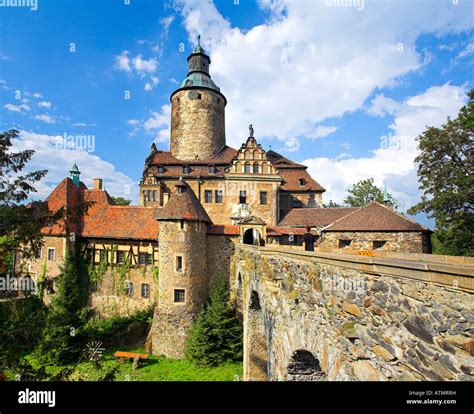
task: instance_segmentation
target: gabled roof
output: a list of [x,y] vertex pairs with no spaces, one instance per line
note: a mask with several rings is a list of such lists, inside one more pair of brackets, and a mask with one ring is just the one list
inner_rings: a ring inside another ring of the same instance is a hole
[[277,168],[300,168],[305,169],[308,168],[304,165],[294,162],[278,153],[272,150],[268,150],[266,154],[271,163]]
[[304,227],[308,226],[313,227],[323,227],[328,225],[340,218],[349,214],[350,213],[359,209],[358,207],[350,207],[348,208],[299,208],[290,210],[284,218],[279,222],[278,226],[289,227]]
[[[284,181],[281,186],[281,191],[296,192],[305,192],[309,191],[314,192],[321,192],[321,193],[326,191],[318,182],[314,180],[308,172],[304,169],[280,169],[280,167],[277,171]],[[300,179],[304,180],[304,185],[300,185]]]
[[388,207],[376,202],[373,202],[363,207],[361,207],[350,213],[340,218],[324,229],[324,231],[430,231],[429,229],[405,217],[399,213]]
[[[159,224],[155,218],[155,209],[151,207],[127,206],[117,206],[106,190],[90,190],[81,182],[78,189],[69,178],[65,178],[53,191],[43,203],[50,212],[55,212],[62,208],[79,213],[81,206],[88,206],[84,214],[68,214],[68,230],[73,232],[78,236],[93,238],[142,239],[156,239],[159,229]],[[66,231],[65,220],[60,220],[53,225],[42,227],[41,233],[47,235],[65,235]]]
[[179,185],[184,184],[181,193],[176,192],[172,194],[164,207],[156,210],[156,219],[161,220],[182,220],[201,221],[209,223],[213,223],[212,222],[204,208],[194,193],[194,191],[182,180],[180,180]]

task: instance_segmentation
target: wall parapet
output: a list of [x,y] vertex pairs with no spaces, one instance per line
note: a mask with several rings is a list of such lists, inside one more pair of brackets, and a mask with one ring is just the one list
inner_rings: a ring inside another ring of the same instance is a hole
[[410,279],[434,284],[449,288],[470,292],[474,292],[474,260],[458,261],[463,264],[446,263],[447,261],[425,258],[431,255],[410,254],[406,253],[399,256],[391,257],[363,256],[351,254],[337,253],[317,251],[311,252],[268,246],[263,247],[247,245],[239,245],[239,249],[250,249],[259,250],[262,255],[271,255],[276,254],[281,256],[347,268],[370,274],[378,274]]

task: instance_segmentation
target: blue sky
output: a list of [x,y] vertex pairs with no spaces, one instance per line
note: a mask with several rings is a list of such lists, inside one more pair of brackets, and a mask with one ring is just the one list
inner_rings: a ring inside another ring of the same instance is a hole
[[[437,0],[390,1],[350,0],[295,1],[275,0],[178,0],[174,1],[118,0],[92,1],[38,0],[37,11],[27,7],[0,7],[0,127],[4,130],[15,127],[23,133],[16,147],[36,149],[31,168],[47,168],[50,172],[38,189],[37,198],[44,198],[65,175],[74,161],[79,164],[84,182],[90,186],[93,177],[103,177],[108,192],[137,200],[139,182],[151,141],[167,151],[169,132],[169,96],[186,74],[186,58],[193,47],[198,32],[211,57],[211,75],[228,99],[226,118],[227,144],[237,147],[246,139],[249,121],[254,125],[257,139],[267,148],[271,147],[296,161],[306,163],[315,179],[328,189],[324,200],[342,201],[346,187],[363,178],[374,177],[379,186],[385,185],[400,200],[402,211],[414,204],[419,198],[414,161],[417,152],[415,138],[428,125],[441,125],[447,117],[456,115],[472,85],[473,55],[473,1]],[[64,138],[77,135],[89,136],[86,148],[66,148]],[[432,224],[423,217],[416,217],[423,223]]]

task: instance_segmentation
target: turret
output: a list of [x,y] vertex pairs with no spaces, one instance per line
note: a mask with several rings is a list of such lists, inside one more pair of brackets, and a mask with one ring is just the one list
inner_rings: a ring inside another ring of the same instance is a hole
[[165,206],[157,212],[159,223],[159,297],[152,328],[150,335],[152,354],[178,358],[183,357],[185,339],[188,331],[207,298],[209,293],[209,276],[206,270],[206,246],[207,224],[212,222],[192,190],[181,178],[177,183],[174,192]]

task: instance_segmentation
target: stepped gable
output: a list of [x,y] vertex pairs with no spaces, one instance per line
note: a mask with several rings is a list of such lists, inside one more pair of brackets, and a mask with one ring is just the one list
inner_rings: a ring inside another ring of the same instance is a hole
[[188,186],[184,180],[180,179],[176,185],[176,191],[172,194],[164,207],[156,210],[156,220],[182,220],[201,221],[209,223],[213,223],[212,222],[204,208],[194,193],[194,191]]
[[330,225],[325,228],[324,231],[393,231],[397,232],[410,231],[417,231],[430,232],[429,229],[405,217],[392,209],[377,202],[373,202],[363,207],[359,208],[353,212],[340,218]]

